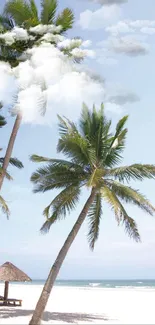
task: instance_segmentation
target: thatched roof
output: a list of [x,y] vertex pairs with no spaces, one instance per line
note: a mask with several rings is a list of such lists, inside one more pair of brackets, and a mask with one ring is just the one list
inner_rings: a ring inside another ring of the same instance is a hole
[[9,262],[7,262],[0,266],[0,281],[17,281],[22,282],[27,281],[31,281],[31,280],[26,274],[11,263]]

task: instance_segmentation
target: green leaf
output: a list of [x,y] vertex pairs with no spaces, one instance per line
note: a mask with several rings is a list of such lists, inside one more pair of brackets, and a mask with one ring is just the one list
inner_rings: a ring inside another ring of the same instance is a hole
[[127,122],[128,118],[128,115],[125,116],[121,119],[119,121],[116,126],[116,134],[115,135],[116,137],[122,132],[126,122]]
[[87,176],[87,173],[83,171],[81,167],[80,166],[74,167],[77,165],[71,165],[67,162],[63,161],[57,161],[59,162],[49,163],[48,165],[38,169],[35,173],[32,174],[31,179],[35,186],[34,188],[34,192],[43,192],[56,188],[64,188],[67,186],[73,185],[84,184],[85,181]]
[[3,196],[0,196],[0,205],[2,212],[7,216],[7,220],[9,218],[10,212],[5,200],[1,197]]
[[6,125],[6,121],[4,117],[0,115],[0,128],[1,128]]
[[100,193],[97,193],[95,197],[94,201],[91,206],[88,212],[89,227],[88,238],[89,244],[91,249],[93,250],[95,245],[96,240],[97,241],[99,234],[99,227],[102,214],[102,206],[101,197]]
[[41,3],[41,9],[42,7],[41,14],[41,20],[42,24],[50,24],[54,23],[54,21],[55,17],[58,4],[57,5],[57,0],[42,0]]
[[20,169],[22,169],[24,167],[23,164],[19,159],[15,158],[10,158],[9,164],[11,164],[11,165]]
[[125,230],[129,237],[133,239],[138,242],[139,240],[140,242],[140,236],[137,227],[136,222],[130,217],[128,215],[125,209],[119,200],[114,191],[111,190],[106,186],[105,185],[101,192],[103,197],[110,205],[115,214],[116,219],[118,223],[119,226],[121,223],[125,225]]
[[36,9],[34,12],[34,6],[33,1],[29,3],[23,0],[9,0],[5,5],[4,10],[4,14],[8,15],[14,20],[16,25],[20,26],[24,26],[27,28],[34,26],[38,23],[38,20],[36,16]]
[[155,211],[155,207],[152,206],[150,202],[146,199],[146,197],[139,192],[139,191],[115,181],[109,181],[111,180],[107,181],[106,182],[111,190],[122,200],[126,203],[134,204],[136,206],[140,208],[150,215],[153,215]]
[[31,11],[33,14],[36,21],[38,21],[39,24],[38,11],[38,10],[34,0],[29,0],[30,2]]
[[151,179],[155,177],[155,165],[143,164],[132,164],[134,165],[120,167],[106,170],[107,177],[108,176],[112,176],[116,179],[117,179],[121,182],[125,182],[123,181],[129,182],[131,179],[136,180],[142,181],[143,180],[146,178]]
[[[8,172],[5,172],[5,175],[6,179],[10,181],[10,180],[14,180],[13,179]],[[0,167],[0,176],[3,172],[3,169],[4,168]]]
[[58,16],[55,23],[57,26],[60,25],[62,26],[62,31],[65,32],[69,29],[71,29],[73,27],[74,19],[74,15],[71,9],[67,8],[65,8]]
[[122,219],[122,211],[120,209],[120,205],[118,200],[115,194],[112,190],[108,189],[110,188],[104,184],[105,185],[101,188],[100,192],[101,190],[101,195],[104,200],[108,203],[115,215],[116,219],[118,223],[119,225]]
[[0,15],[0,24],[3,28],[4,31],[9,30],[11,30],[14,26],[13,22],[11,18],[4,15]]
[[76,203],[78,202],[80,194],[80,188],[77,186],[75,187],[71,185],[72,186],[67,187],[58,194],[50,204],[50,205],[46,207],[43,213],[44,215],[47,219],[45,223],[43,225],[41,229],[41,232],[46,233],[50,228],[53,223],[62,218],[66,217],[67,212],[70,213],[74,208],[75,210]]

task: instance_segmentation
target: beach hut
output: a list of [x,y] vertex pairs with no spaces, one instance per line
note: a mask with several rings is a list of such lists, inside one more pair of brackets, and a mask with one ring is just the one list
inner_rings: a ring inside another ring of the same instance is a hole
[[5,281],[4,296],[5,297],[0,296],[0,304],[4,306],[5,305],[21,306],[22,304],[22,300],[16,299],[9,299],[8,296],[9,286],[9,282],[22,282],[31,281],[31,279],[22,271],[11,263],[9,262],[7,262],[0,266],[0,281]]

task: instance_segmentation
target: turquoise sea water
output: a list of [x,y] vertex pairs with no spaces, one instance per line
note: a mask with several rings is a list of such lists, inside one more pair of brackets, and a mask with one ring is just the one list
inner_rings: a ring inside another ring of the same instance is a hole
[[[55,284],[57,286],[77,287],[83,287],[96,288],[94,287],[103,288],[137,288],[135,287],[142,288],[150,288],[155,289],[155,280],[146,280],[139,279],[135,280],[57,280]],[[24,284],[37,285],[43,285],[45,282],[45,280],[33,280],[32,282],[26,283]],[[16,283],[19,284],[19,283],[20,282]]]

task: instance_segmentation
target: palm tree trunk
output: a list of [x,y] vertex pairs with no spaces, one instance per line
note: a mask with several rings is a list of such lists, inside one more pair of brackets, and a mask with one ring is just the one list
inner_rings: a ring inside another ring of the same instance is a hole
[[3,183],[5,175],[5,174],[7,170],[12,153],[16,137],[18,131],[22,120],[22,116],[19,112],[18,114],[15,121],[13,128],[8,145],[4,159],[3,165],[2,168],[3,170],[1,174],[0,175],[0,190],[1,190]]
[[29,324],[30,325],[36,325],[40,324],[42,316],[49,298],[52,289],[57,276],[64,260],[70,248],[84,221],[88,212],[89,208],[91,205],[94,199],[95,195],[95,189],[92,189],[91,193],[80,214],[77,220],[67,238],[56,259],[51,269],[45,284],[43,288],[42,292],[35,309],[31,320]]

